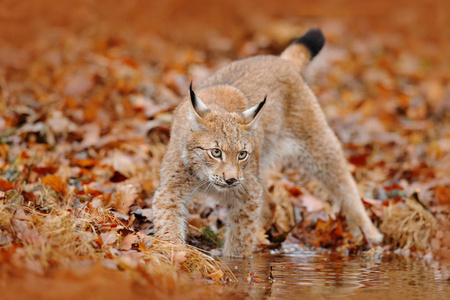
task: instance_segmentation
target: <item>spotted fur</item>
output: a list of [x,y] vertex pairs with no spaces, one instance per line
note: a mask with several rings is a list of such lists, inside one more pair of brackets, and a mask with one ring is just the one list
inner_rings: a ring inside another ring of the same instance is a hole
[[[228,208],[228,217],[224,255],[239,257],[250,255],[254,244],[258,225],[264,223],[274,202],[264,188],[264,176],[272,165],[282,163],[285,158],[297,159],[307,171],[321,181],[334,196],[337,205],[346,216],[351,232],[359,236],[361,227],[372,243],[379,243],[383,238],[366,214],[354,181],[347,167],[340,144],[328,125],[315,97],[300,75],[300,71],[320,48],[311,40],[322,35],[315,32],[306,38],[300,38],[284,51],[281,56],[258,56],[234,62],[220,70],[209,78],[187,97],[175,110],[171,132],[171,139],[164,157],[160,173],[161,182],[153,200],[155,232],[160,238],[181,243],[185,240],[187,208],[194,195],[200,192],[212,194]],[[222,155],[219,159],[212,154],[213,149],[219,149]],[[238,157],[242,151],[247,153],[247,158],[241,161]],[[309,42],[302,45],[302,40]],[[311,45],[315,47],[312,52]]]

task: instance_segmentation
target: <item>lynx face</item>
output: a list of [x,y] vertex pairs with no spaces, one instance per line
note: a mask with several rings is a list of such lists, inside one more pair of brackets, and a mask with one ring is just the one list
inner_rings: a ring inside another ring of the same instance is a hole
[[[210,112],[202,118],[202,128],[192,131],[183,156],[186,165],[190,166],[194,174],[202,181],[208,181],[217,191],[224,191],[238,187],[244,180],[244,170],[251,158],[254,144],[251,130],[243,122],[243,118],[236,114],[223,114],[219,115],[213,112]],[[198,127],[198,123],[194,126]]]
[[205,104],[193,91],[191,85],[190,92],[191,99],[189,109],[190,136],[183,152],[182,157],[184,164],[190,167],[196,177],[204,184],[209,183],[218,191],[226,191],[238,187],[245,180],[243,172],[249,161],[254,147],[254,139],[253,134],[266,99],[259,104],[240,113],[230,112],[215,112],[208,108]]

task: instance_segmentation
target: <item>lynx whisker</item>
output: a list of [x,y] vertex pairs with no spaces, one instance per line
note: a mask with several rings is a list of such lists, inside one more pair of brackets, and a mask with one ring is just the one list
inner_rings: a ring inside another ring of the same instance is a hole
[[245,194],[246,191],[245,191],[244,187],[240,184],[236,187],[238,187],[238,191],[242,193],[240,194]]
[[199,185],[197,185],[197,187],[188,195],[191,196],[199,189],[199,188],[203,186],[210,181],[206,179],[207,180],[204,180],[200,181]]
[[214,183],[210,182],[209,183],[205,190],[205,193],[207,193],[212,186],[213,188],[213,184]]

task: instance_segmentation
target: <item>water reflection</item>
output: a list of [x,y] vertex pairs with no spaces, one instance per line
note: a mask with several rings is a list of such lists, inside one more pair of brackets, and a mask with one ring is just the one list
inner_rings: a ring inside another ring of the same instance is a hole
[[[292,252],[276,254],[258,254],[249,259],[225,259],[226,263],[233,269],[239,281],[228,288],[230,297],[246,299],[381,299],[450,299],[450,286],[447,281],[441,280],[435,270],[431,269],[422,261],[394,255],[390,256],[367,255],[349,256],[323,252],[318,252],[302,249],[296,249]],[[250,270],[249,261],[257,277],[260,276],[260,282],[249,284],[246,278]],[[270,265],[272,265],[274,280],[269,279]]]

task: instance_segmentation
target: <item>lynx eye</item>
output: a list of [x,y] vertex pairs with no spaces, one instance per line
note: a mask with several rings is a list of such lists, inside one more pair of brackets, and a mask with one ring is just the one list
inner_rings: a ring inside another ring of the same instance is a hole
[[246,151],[241,151],[240,153],[239,151],[238,158],[240,160],[245,160],[243,159],[247,158],[248,154]]
[[211,155],[216,158],[220,158],[222,154],[222,151],[220,149],[216,148],[215,148],[211,150],[210,151]]

